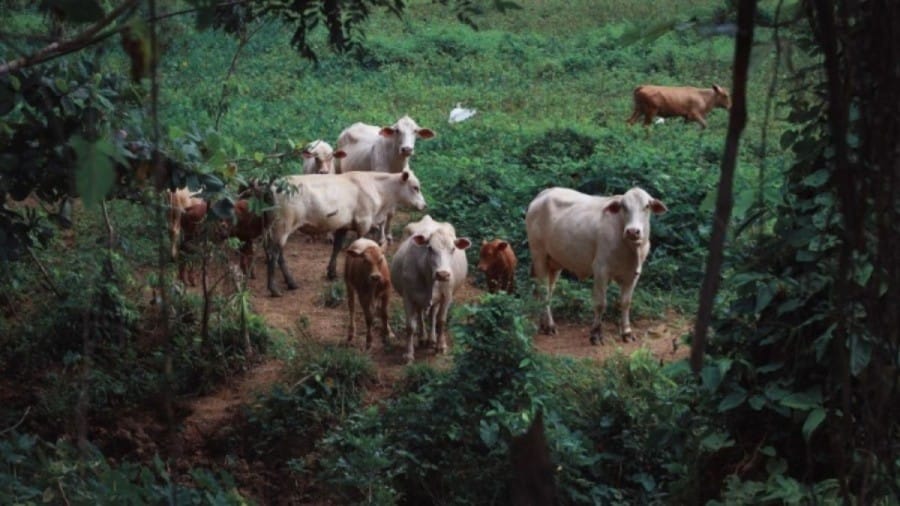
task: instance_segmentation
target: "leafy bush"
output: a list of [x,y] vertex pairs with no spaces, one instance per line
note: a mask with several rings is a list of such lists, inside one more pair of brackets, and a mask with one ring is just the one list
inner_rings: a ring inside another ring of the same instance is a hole
[[354,414],[323,438],[321,477],[339,493],[342,501],[375,504],[466,504],[503,503],[508,496],[509,438],[525,431],[538,410],[545,412],[546,430],[563,504],[627,504],[652,502],[667,497],[667,484],[685,478],[687,465],[678,468],[692,439],[685,423],[691,416],[685,400],[691,395],[691,388],[682,386],[684,369],[663,369],[649,353],[639,353],[629,359],[621,357],[600,368],[592,362],[544,357],[533,351],[530,336],[533,332],[521,300],[502,294],[485,296],[480,305],[466,307],[453,331],[457,343],[453,368],[445,372],[427,372],[425,365],[412,368],[395,396],[382,409],[370,408]]
[[352,349],[340,347],[310,347],[296,357],[290,373],[284,384],[277,386],[269,393],[259,398],[245,414],[247,426],[242,433],[246,439],[241,443],[250,455],[264,455],[268,458],[283,461],[306,454],[321,433],[344,419],[359,408],[366,388],[374,379],[374,367],[369,358]]
[[190,484],[178,483],[170,473],[168,465],[157,457],[147,466],[130,463],[111,464],[94,446],[81,452],[64,441],[48,443],[33,436],[14,432],[0,440],[0,503],[29,505],[38,504],[162,504],[166,503],[224,505],[244,505],[249,503],[240,493],[231,476],[226,473],[212,473],[203,469],[190,470]]

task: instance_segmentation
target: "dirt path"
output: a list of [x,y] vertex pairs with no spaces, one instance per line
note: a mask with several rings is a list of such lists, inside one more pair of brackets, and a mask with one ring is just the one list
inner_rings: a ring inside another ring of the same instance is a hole
[[[345,301],[328,308],[325,303],[333,286],[344,284],[340,279],[331,283],[324,278],[331,246],[323,242],[308,242],[305,236],[295,233],[285,248],[286,261],[300,288],[296,290],[285,290],[282,297],[270,298],[266,287],[264,258],[258,254],[255,262],[256,278],[250,281],[253,309],[265,317],[268,324],[283,331],[298,342],[313,342],[338,345],[346,340],[348,314]],[[557,336],[535,335],[535,344],[539,350],[546,353],[602,360],[619,351],[628,354],[643,346],[661,360],[669,361],[685,357],[690,349],[682,345],[673,350],[673,343],[689,329],[689,322],[681,315],[670,313],[656,320],[640,319],[632,322],[637,340],[625,344],[618,340],[615,321],[605,323],[606,344],[592,347],[588,341],[588,326],[582,324],[560,323]],[[251,402],[257,393],[267,391],[279,378],[283,365],[280,361],[269,359],[224,386],[212,395],[196,399],[190,403],[191,413],[185,421],[185,438],[196,444],[227,421],[241,404]],[[390,393],[394,382],[402,378],[405,365],[400,337],[402,333],[402,302],[394,293],[389,313],[398,338],[385,349],[377,340],[370,354],[377,368],[377,380],[368,400],[374,402]],[[437,356],[430,350],[417,350],[415,360],[441,366],[449,365],[450,356]],[[474,285],[471,280],[463,288],[457,303],[471,302],[483,294],[482,288]],[[364,324],[361,311],[357,311],[357,334],[355,345],[361,349],[364,343]],[[395,250],[396,246],[389,248],[389,257]],[[343,259],[342,255],[339,259],[339,273]],[[281,275],[277,279],[283,288]]]

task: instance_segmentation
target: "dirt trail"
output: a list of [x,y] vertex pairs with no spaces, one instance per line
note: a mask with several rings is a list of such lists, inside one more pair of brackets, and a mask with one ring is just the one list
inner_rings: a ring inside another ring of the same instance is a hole
[[[253,308],[272,326],[281,330],[299,342],[309,341],[331,344],[342,344],[346,339],[348,313],[345,301],[329,309],[324,302],[332,285],[344,283],[340,280],[331,282],[324,278],[331,246],[323,242],[308,242],[305,236],[296,233],[285,247],[285,257],[292,274],[299,285],[298,290],[285,290],[282,297],[270,298],[266,287],[264,258],[258,253],[255,264],[256,278],[250,281]],[[605,325],[606,345],[592,347],[588,341],[588,327],[582,324],[560,323],[557,336],[535,335],[535,344],[539,350],[546,353],[602,360],[619,351],[628,355],[640,347],[648,348],[659,359],[669,361],[685,357],[690,349],[682,345],[673,350],[673,343],[689,329],[689,322],[674,312],[656,320],[638,319],[632,323],[637,341],[623,343],[617,339],[616,323],[610,317]],[[252,401],[256,393],[267,391],[279,378],[284,364],[270,358],[210,395],[190,402],[192,412],[184,422],[186,438],[201,438],[212,433],[229,418],[240,405]],[[401,319],[402,303],[397,295],[393,293],[390,312],[397,338],[385,349],[377,339],[370,354],[377,368],[377,382],[370,394],[370,402],[389,394],[394,382],[402,378],[404,368]],[[449,365],[450,356],[437,356],[430,350],[416,350],[416,360],[440,366]],[[475,286],[471,280],[463,288],[456,304],[473,301],[484,293],[482,287]],[[357,336],[354,341],[356,347],[363,349],[365,328],[361,311],[357,311]],[[339,274],[344,260],[342,254],[339,258]],[[392,255],[397,246],[391,246],[387,255]],[[277,280],[283,288],[283,281],[279,273]]]

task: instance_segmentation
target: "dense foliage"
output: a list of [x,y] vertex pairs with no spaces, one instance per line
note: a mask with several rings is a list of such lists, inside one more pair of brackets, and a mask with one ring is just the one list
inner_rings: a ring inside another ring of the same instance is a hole
[[[670,308],[691,312],[703,271],[727,114],[713,110],[707,131],[674,120],[647,128],[624,126],[636,84],[729,85],[735,1],[469,2],[337,1],[161,2],[76,0],[0,1],[5,24],[0,30],[0,293],[0,503],[99,502],[243,504],[250,497],[380,504],[503,504],[512,494],[510,446],[541,415],[560,504],[895,504],[900,494],[898,438],[898,255],[897,153],[900,47],[890,28],[900,22],[900,4],[888,1],[760,1],[748,91],[749,120],[737,165],[734,210],[709,354],[697,376],[683,362],[663,366],[645,351],[599,363],[542,355],[532,345],[534,306],[529,297],[489,296],[453,314],[454,353],[450,367],[412,366],[384,400],[366,398],[378,378],[370,358],[352,349],[295,346],[304,316],[289,345],[254,312],[246,284],[227,268],[235,242],[218,242],[210,219],[195,250],[182,256],[210,281],[192,290],[173,280],[162,190],[185,186],[203,189],[215,219],[229,219],[240,186],[300,170],[300,149],[313,139],[333,140],[353,121],[387,125],[406,113],[438,134],[418,144],[410,165],[420,177],[431,214],[475,240],[503,237],[520,256],[519,287],[530,287],[524,209],[540,190],[557,184],[594,194],[620,193],[637,184],[667,204],[670,212],[653,220],[653,249],[635,297],[635,317],[657,317]],[[226,436],[197,450],[216,472],[200,471],[171,444],[184,416],[179,399],[215,389],[269,352],[289,363],[283,382],[239,412]],[[589,284],[565,278],[557,288],[557,317],[570,322],[591,318]],[[446,113],[458,101],[479,111],[468,122],[446,124]],[[342,284],[319,286],[324,305],[342,304]],[[135,412],[152,421],[132,432]]]

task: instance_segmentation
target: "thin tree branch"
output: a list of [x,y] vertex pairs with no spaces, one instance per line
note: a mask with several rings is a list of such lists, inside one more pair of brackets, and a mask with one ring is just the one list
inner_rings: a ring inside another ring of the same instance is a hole
[[33,250],[30,246],[26,246],[26,249],[37,266],[41,272],[46,282],[49,287],[60,299],[63,295],[56,286],[48,272],[41,261],[37,257]]
[[61,42],[54,42],[31,54],[0,65],[0,75],[4,75],[10,72],[26,67],[31,66],[85,47],[97,42],[94,38],[96,34],[109,25],[122,15],[137,6],[139,0],[128,0],[112,10],[102,19],[74,38]]
[[734,101],[729,118],[729,124],[718,189],[716,205],[705,275],[701,290],[698,312],[691,347],[691,366],[694,373],[698,375],[702,368],[705,353],[708,329],[711,321],[713,307],[720,280],[725,238],[733,206],[733,182],[741,133],[745,126],[747,117],[746,102],[746,87],[750,55],[753,41],[754,21],[756,10],[756,0],[741,0],[738,9],[736,41],[733,74]]
[[220,121],[224,113],[224,104],[228,94],[228,89],[227,84],[236,71],[238,58],[245,46],[249,43],[250,39],[260,31],[266,24],[261,22],[257,27],[248,34],[242,35],[239,40],[238,46],[234,54],[228,71],[222,83],[222,87],[219,101],[217,105],[216,118],[214,124],[214,129],[218,130]]
[[27,406],[23,414],[20,418],[18,422],[11,426],[7,428],[0,431],[0,436],[14,430],[23,423],[30,411],[31,406]]
[[[96,34],[129,8],[137,4],[141,0],[129,0],[124,4],[119,6],[102,20],[75,37],[63,42],[53,42],[31,54],[0,65],[0,76],[10,72],[45,62],[81,50],[98,43],[112,36],[119,34],[129,27],[123,26]],[[197,7],[150,17],[146,22],[150,23],[179,15],[197,12],[209,7]],[[232,0],[215,5],[221,7],[246,3],[252,0]]]

